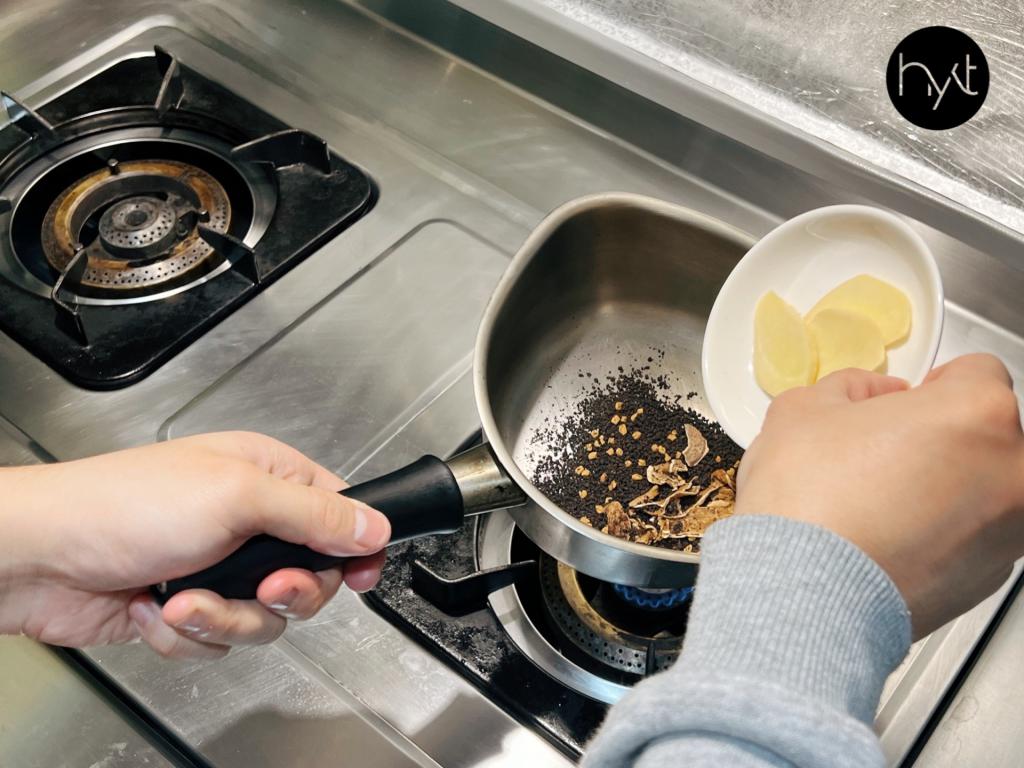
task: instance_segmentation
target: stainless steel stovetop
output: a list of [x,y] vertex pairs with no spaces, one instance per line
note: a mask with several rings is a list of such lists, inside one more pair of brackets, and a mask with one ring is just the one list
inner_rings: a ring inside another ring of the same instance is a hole
[[[571,197],[614,188],[672,199],[759,235],[798,211],[837,201],[875,201],[912,216],[939,259],[950,295],[941,358],[972,350],[993,350],[1024,376],[1024,312],[1019,303],[1018,237],[897,179],[679,79],[673,113],[439,0],[340,2],[168,2],[112,0],[93,13],[69,1],[11,3],[7,40],[0,47],[0,84],[33,107],[111,63],[162,45],[188,64],[288,123],[323,137],[338,153],[368,171],[381,190],[374,210],[140,383],[115,392],[89,392],[72,386],[8,338],[0,338],[0,409],[17,461],[67,459],[202,431],[249,428],[277,436],[352,479],[364,478],[424,454],[452,451],[476,426],[468,368],[477,319],[507,260],[542,214]],[[171,664],[138,646],[94,649],[87,655],[126,692],[134,706],[157,720],[211,766],[335,765],[349,757],[365,766],[567,766],[559,752],[349,593],[343,594],[313,621],[295,625],[271,647],[240,650],[216,663]],[[1004,592],[920,643],[886,688],[876,725],[894,765],[906,756],[1002,602]]]

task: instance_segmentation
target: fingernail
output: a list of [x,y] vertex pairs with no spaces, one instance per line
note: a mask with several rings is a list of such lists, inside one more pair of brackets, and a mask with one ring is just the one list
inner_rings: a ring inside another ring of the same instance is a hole
[[160,617],[161,610],[155,603],[147,601],[138,601],[131,604],[129,608],[129,612],[132,619],[140,628],[146,627],[156,619]]
[[285,613],[289,611],[298,596],[298,590],[293,588],[287,592],[276,602],[269,604],[268,608],[280,613]]
[[197,633],[201,632],[203,628],[200,622],[201,617],[198,612],[192,612],[184,619],[172,625],[177,629],[192,633]]
[[356,503],[354,511],[354,528],[353,532],[355,543],[369,550],[375,550],[384,546],[390,533],[390,525],[387,519],[380,512],[360,503]]

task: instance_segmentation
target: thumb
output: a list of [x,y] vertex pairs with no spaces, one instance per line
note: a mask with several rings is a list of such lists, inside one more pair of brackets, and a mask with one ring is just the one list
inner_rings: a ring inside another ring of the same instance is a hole
[[960,356],[942,365],[931,370],[923,382],[926,385],[944,379],[958,378],[962,380],[988,380],[1000,382],[1010,387],[1014,386],[1012,378],[1006,366],[1000,359],[993,355],[985,353],[973,353]]
[[910,384],[903,379],[858,369],[850,368],[829,374],[814,385],[814,389],[828,397],[855,402],[907,390]]
[[361,502],[322,488],[292,482],[264,474],[252,522],[247,526],[287,541],[305,545],[331,556],[355,556],[371,554],[380,550],[387,544],[391,533],[390,523],[384,515]]

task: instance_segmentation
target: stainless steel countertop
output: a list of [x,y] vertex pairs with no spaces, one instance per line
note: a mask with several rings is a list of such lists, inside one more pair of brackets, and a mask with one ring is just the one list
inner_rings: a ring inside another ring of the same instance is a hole
[[962,768],[966,766],[1020,766],[1024,752],[1024,729],[1021,725],[1021,699],[1024,680],[1024,603],[1019,597],[1013,603],[978,660],[924,746],[916,765],[932,768]]
[[[0,411],[9,421],[1,435],[15,437],[10,462],[69,458],[215,427],[257,428],[293,441],[322,462],[358,480],[427,451],[445,453],[475,427],[467,355],[481,305],[503,262],[545,211],[574,196],[616,187],[676,200],[759,235],[792,213],[832,201],[876,201],[908,214],[937,254],[951,298],[943,355],[988,348],[1024,365],[1024,309],[1020,304],[1020,238],[923,189],[753,112],[662,67],[653,71],[624,51],[563,26],[532,26],[527,33],[563,58],[549,55],[438,0],[362,0],[352,3],[107,1],[101,11],[66,0],[9,2],[0,41],[0,83],[33,106],[111,61],[161,45],[279,117],[324,136],[334,148],[369,171],[383,191],[374,211],[140,384],[118,392],[90,393],[70,386],[9,340],[0,337]],[[138,645],[92,650],[90,656],[148,711],[215,766],[334,765],[348,753],[369,765],[566,766],[563,756],[349,594],[343,594],[316,620],[296,625],[273,647],[242,650],[215,664],[169,664]],[[916,657],[890,683],[878,724],[891,755],[903,754],[997,605],[998,598],[916,647]],[[521,4],[464,0],[461,4],[505,21],[526,18]],[[394,332],[416,364],[359,341]],[[402,302],[372,311],[380,296],[395,293]],[[980,746],[985,731],[975,719],[969,741]],[[55,741],[62,733],[57,721],[41,730]],[[449,297],[429,307],[429,296]]]
[[23,637],[0,637],[0,751],[4,767],[17,768],[172,768],[173,764],[160,754],[145,736],[136,731],[91,687],[73,673],[48,649]]

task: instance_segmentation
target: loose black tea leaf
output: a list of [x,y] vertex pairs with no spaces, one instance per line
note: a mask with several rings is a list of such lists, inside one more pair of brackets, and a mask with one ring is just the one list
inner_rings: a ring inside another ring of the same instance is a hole
[[559,419],[550,418],[532,437],[532,444],[541,448],[533,479],[539,489],[564,511],[599,530],[624,539],[684,551],[698,552],[700,538],[708,525],[732,513],[735,496],[735,474],[743,451],[725,435],[720,426],[679,402],[683,398],[669,396],[666,378],[649,374],[646,366],[607,377],[605,384],[595,383],[573,412]]

